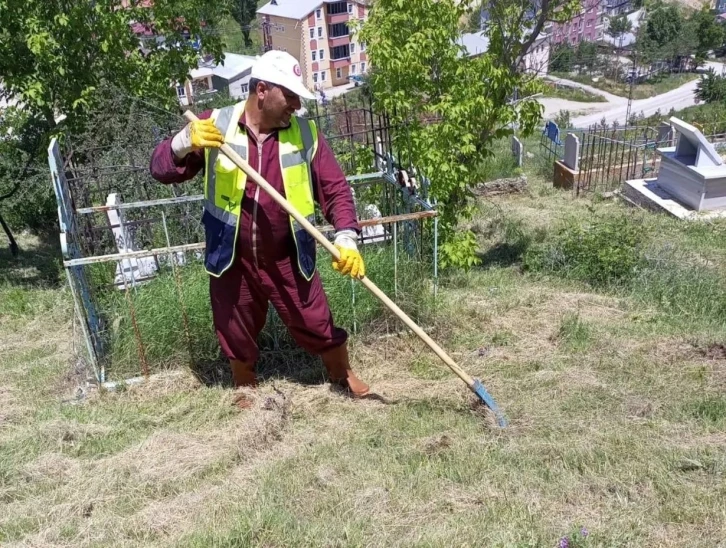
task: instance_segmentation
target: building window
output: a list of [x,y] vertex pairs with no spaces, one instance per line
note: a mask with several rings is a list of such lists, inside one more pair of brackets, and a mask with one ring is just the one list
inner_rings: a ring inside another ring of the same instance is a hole
[[325,56],[325,50],[321,49],[319,51],[319,57],[320,61],[324,60]]
[[315,30],[314,28],[310,28],[310,38],[311,40],[315,38]]
[[347,43],[346,45],[333,47],[331,50],[331,59],[334,60],[342,59],[350,57],[350,47]]
[[322,18],[322,11],[321,9],[317,9],[316,12],[316,18],[317,20],[321,20]]
[[350,46],[350,54],[354,54],[355,52],[355,43],[351,43]]
[[341,79],[342,77],[342,70],[341,68],[337,68],[336,71],[336,77],[337,79]]
[[366,70],[366,64],[365,62],[361,62],[360,67],[361,65],[361,73],[364,73]]
[[354,5],[352,3],[348,3],[347,6],[347,10],[349,14],[351,14],[353,13]]
[[317,59],[317,51],[315,50],[314,49],[311,53],[312,57],[312,61],[316,61]]
[[366,51],[366,44],[365,42],[361,42],[360,45],[361,51]]
[[323,35],[323,27],[317,27],[317,34],[318,38],[321,38]]
[[248,84],[243,84],[241,87],[241,92],[244,94],[248,94],[249,92],[249,88]]
[[335,38],[344,36],[348,36],[350,33],[347,23],[339,23],[328,26],[328,38]]
[[319,76],[317,72],[313,73],[313,80],[316,84],[318,81],[318,76]]
[[186,90],[185,86],[181,85],[180,85],[176,87],[178,97],[183,99],[186,98]]
[[322,71],[320,74],[320,78],[321,82],[327,81],[326,80],[326,71]]
[[340,2],[328,3],[327,6],[327,15],[345,14],[348,10],[348,5],[346,1],[338,1]]
[[357,66],[356,64],[352,64],[350,70],[351,74],[356,74]]

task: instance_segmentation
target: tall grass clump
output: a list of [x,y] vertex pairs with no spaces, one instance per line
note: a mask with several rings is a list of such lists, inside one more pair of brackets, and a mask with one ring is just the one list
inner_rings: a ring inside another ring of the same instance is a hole
[[632,283],[632,295],[647,304],[655,304],[665,312],[668,318],[673,321],[702,321],[719,324],[726,326],[726,264],[708,260],[686,248],[669,245],[654,245],[647,251],[645,264]]
[[[116,378],[138,375],[142,370],[136,332],[137,328],[143,345],[144,357],[151,371],[193,363],[213,363],[222,359],[213,326],[208,287],[208,276],[200,263],[193,263],[179,268],[181,296],[173,272],[164,271],[154,279],[129,291],[128,298],[123,290],[109,289],[100,296],[100,313],[105,326],[105,364],[109,377]],[[368,245],[363,247],[367,275],[406,312],[416,321],[425,321],[433,311],[430,281],[433,265],[407,254],[399,242],[397,269],[394,263],[394,252],[391,245]],[[385,332],[391,325],[381,303],[360,284],[333,271],[330,258],[320,250],[318,258],[318,266],[336,324],[352,332],[364,333]],[[293,344],[286,329],[271,306],[267,324],[257,342],[263,350],[289,346]],[[189,328],[189,342],[187,338],[182,311],[186,312]]]
[[694,321],[726,326],[726,267],[721,260],[711,260],[702,256],[685,240],[671,234],[668,244],[663,243],[658,232],[658,222],[651,227],[637,218],[620,214],[613,216],[600,216],[587,221],[568,220],[540,243],[535,242],[524,252],[523,265],[527,271],[557,276],[586,283],[595,289],[613,291],[630,296],[645,305],[658,307],[664,320],[677,322]]
[[552,236],[541,243],[531,246],[524,255],[523,265],[526,270],[559,275],[567,278],[584,282],[596,288],[630,287],[647,262],[644,251],[647,236],[641,224],[625,215],[610,217],[596,217],[589,221],[569,220],[556,230]]

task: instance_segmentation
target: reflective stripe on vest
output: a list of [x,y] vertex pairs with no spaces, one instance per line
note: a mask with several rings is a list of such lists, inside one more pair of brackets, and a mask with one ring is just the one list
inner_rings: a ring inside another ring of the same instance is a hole
[[[245,192],[246,174],[216,149],[207,149],[205,153],[206,163],[204,214],[203,218],[206,234],[205,268],[209,274],[219,278],[233,263],[241,213],[241,205]],[[279,156],[285,194],[288,200],[304,217],[313,222],[315,209],[312,181],[312,161],[317,151],[317,130],[313,121],[292,117],[291,126],[278,132]],[[248,154],[247,146],[248,138],[237,122],[243,114],[245,102],[214,111],[211,116],[217,127],[225,136],[226,143],[247,160]],[[290,221],[297,252],[300,272],[308,281],[315,273],[315,241],[291,216]]]
[[[314,129],[314,123],[292,118],[290,127],[279,134],[280,163],[283,175],[286,197],[309,222],[314,223],[315,208],[311,164],[317,149],[317,133]],[[291,229],[296,246],[298,259],[298,266],[301,273],[306,279],[310,280],[315,272],[315,240],[307,232],[294,218],[290,216]]]

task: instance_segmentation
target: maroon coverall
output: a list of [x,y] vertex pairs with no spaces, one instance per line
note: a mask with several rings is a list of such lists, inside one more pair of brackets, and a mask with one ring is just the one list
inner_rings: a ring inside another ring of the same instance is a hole
[[[320,354],[346,343],[347,331],[334,326],[332,315],[317,270],[309,283],[299,272],[296,247],[292,235],[288,214],[252,181],[247,181],[233,265],[219,278],[210,276],[210,295],[215,329],[223,352],[230,359],[253,362],[258,358],[257,336],[264,326],[270,300],[298,345],[313,354]],[[317,152],[312,163],[314,198],[321,206],[324,216],[337,230],[352,229],[360,233],[351,191],[328,143],[319,132]],[[171,138],[157,145],[151,158],[150,171],[153,177],[163,183],[179,183],[193,178],[204,166],[204,151],[194,151],[181,160],[176,159],[171,149]],[[251,131],[247,131],[248,139],[249,162],[280,194],[285,195],[278,151],[278,135],[276,131],[259,144]],[[244,113],[239,122],[241,128],[246,130]],[[212,111],[205,111],[198,118],[209,118]]]

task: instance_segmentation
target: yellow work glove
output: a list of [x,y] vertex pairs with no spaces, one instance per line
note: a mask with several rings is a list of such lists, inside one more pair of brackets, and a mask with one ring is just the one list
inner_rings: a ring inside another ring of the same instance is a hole
[[172,139],[171,147],[174,154],[177,158],[183,158],[194,150],[199,150],[205,148],[219,148],[224,142],[224,137],[211,119],[205,119],[191,122],[180,132]]
[[355,231],[351,230],[343,230],[336,233],[334,244],[340,254],[340,260],[333,259],[332,268],[344,275],[349,275],[355,278],[361,278],[365,276],[365,267],[363,259],[357,249],[356,239],[357,235]]

